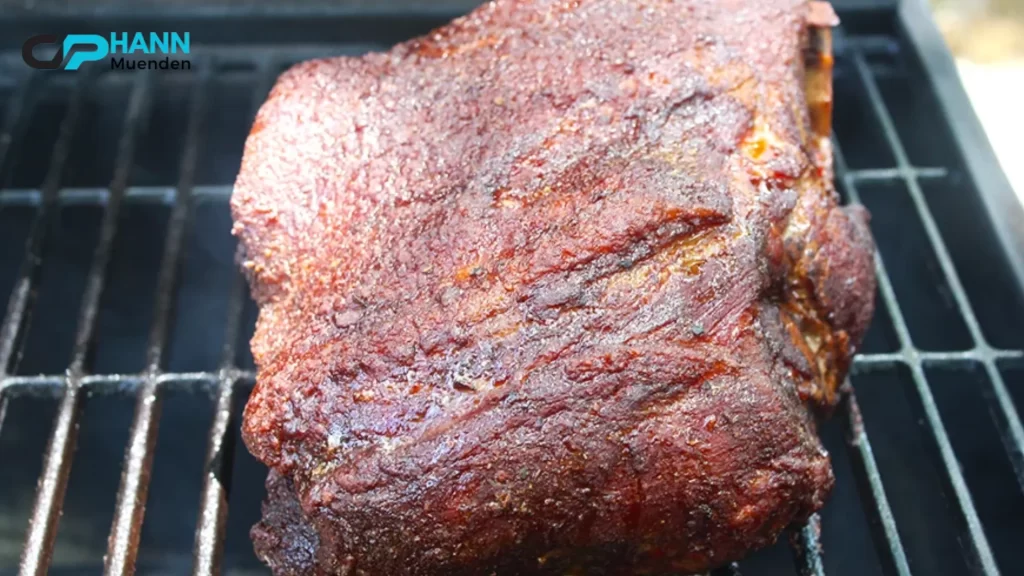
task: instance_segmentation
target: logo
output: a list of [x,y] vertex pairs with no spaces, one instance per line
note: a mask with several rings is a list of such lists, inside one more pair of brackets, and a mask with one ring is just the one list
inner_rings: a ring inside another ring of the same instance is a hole
[[[191,60],[171,55],[188,55],[190,51],[190,33],[156,32],[143,33],[113,32],[108,36],[93,34],[41,34],[28,38],[22,47],[22,58],[29,67],[42,70],[78,70],[83,64],[108,59],[112,70],[142,70],[146,69],[169,70],[191,70]],[[41,51],[55,50],[52,57],[48,60],[38,58],[35,53],[37,48]],[[145,57],[164,54],[162,59]]]

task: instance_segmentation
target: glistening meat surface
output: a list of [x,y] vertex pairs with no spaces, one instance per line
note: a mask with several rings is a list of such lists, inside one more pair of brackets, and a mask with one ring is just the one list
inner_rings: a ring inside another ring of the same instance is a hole
[[826,414],[871,317],[874,291],[873,247],[863,210],[840,208],[832,186],[824,70],[809,33],[810,4],[795,0],[578,0],[498,0],[424,37],[379,54],[305,62],[284,73],[260,111],[249,137],[231,205],[260,315],[252,346],[259,374],[242,423],[246,446],[272,470],[263,522],[252,530],[258,554],[279,574],[344,574],[371,576],[517,574],[650,574],[698,571],[741,557],[821,507],[833,481],[828,457],[815,434],[813,413]]

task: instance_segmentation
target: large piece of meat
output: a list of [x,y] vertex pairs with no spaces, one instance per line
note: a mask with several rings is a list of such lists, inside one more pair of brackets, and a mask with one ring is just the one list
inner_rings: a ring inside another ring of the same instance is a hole
[[873,311],[873,247],[862,210],[839,208],[833,188],[828,133],[830,61],[810,29],[829,12],[797,0],[498,0],[422,38],[380,54],[306,62],[284,73],[256,118],[231,203],[260,315],[252,347],[259,374],[242,427],[246,444],[271,470],[263,521],[252,530],[257,552],[278,574],[336,574],[373,576],[527,574],[649,574],[697,571],[741,557],[821,507],[833,483],[829,459],[816,436],[813,413],[827,414]]

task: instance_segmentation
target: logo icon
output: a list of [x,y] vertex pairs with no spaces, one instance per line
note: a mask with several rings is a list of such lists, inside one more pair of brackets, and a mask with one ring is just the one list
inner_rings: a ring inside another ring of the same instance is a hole
[[[83,63],[101,60],[112,55],[126,55],[130,58],[111,58],[111,68],[128,70],[145,69],[178,70],[192,68],[188,60],[165,58],[148,60],[135,58],[136,54],[150,55],[159,54],[190,54],[190,33],[145,33],[112,32],[108,38],[97,34],[40,34],[28,38],[22,46],[22,57],[26,64],[34,69],[47,70],[78,70]],[[56,50],[50,60],[41,60],[34,55],[36,48],[56,46]]]
[[[25,62],[31,67],[38,69],[52,69],[77,70],[84,62],[100,60],[109,54],[109,45],[107,39],[102,36],[93,34],[71,34],[63,35],[43,34],[29,38],[23,46],[22,55]],[[54,56],[48,61],[38,60],[33,53],[34,49],[38,46],[47,44],[59,46]]]

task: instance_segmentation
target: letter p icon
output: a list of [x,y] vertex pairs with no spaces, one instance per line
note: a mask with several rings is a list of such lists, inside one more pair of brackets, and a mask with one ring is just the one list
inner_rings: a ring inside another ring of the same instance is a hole
[[[66,62],[65,70],[77,70],[83,62],[100,60],[109,54],[109,46],[107,40],[100,35],[88,34],[70,34],[64,39],[63,46],[64,57]],[[92,47],[91,51],[85,47]]]

